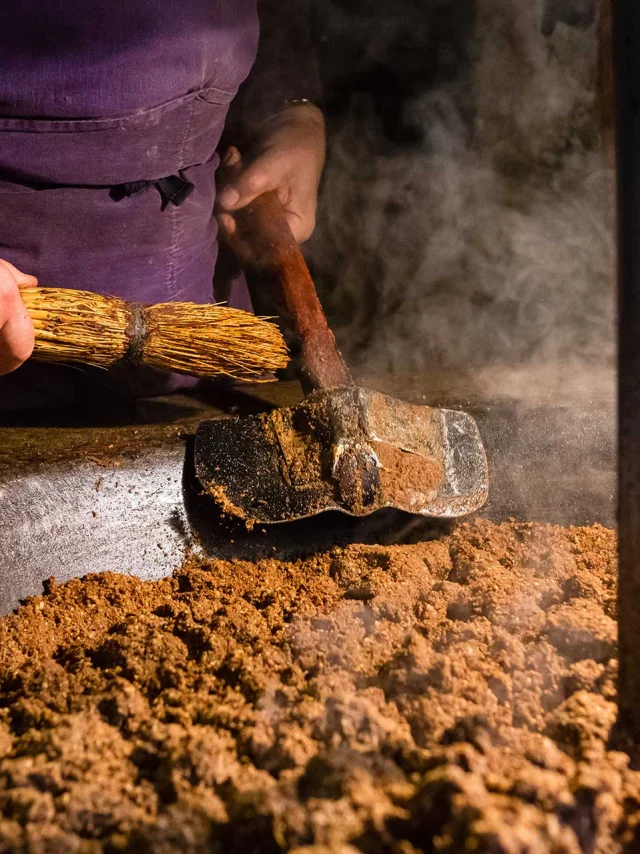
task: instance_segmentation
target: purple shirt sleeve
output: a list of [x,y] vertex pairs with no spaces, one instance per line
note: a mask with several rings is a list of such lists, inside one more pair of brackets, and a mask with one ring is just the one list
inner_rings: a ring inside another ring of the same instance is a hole
[[321,101],[322,93],[318,63],[312,36],[310,0],[259,0],[258,7],[260,22],[260,39],[257,59],[249,76],[243,85],[233,105],[228,125],[232,134],[250,135],[252,130],[262,120],[282,109],[286,101],[308,99],[317,104]]

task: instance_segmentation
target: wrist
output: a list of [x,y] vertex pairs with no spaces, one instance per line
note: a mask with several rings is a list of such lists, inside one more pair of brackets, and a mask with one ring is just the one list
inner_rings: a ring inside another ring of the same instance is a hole
[[305,129],[319,137],[324,141],[325,133],[325,121],[324,116],[320,108],[310,101],[303,100],[284,102],[279,109],[264,116],[255,124],[252,135],[254,139],[261,139],[285,128],[300,129]]

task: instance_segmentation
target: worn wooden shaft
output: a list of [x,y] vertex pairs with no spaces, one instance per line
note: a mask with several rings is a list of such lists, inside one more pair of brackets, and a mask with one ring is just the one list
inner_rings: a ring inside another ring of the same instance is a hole
[[613,56],[616,109],[616,143],[618,199],[619,281],[619,584],[618,607],[620,668],[619,681],[620,719],[634,737],[640,736],[640,123],[640,5],[637,0],[613,0]]
[[234,248],[247,264],[265,281],[277,304],[279,313],[287,323],[300,344],[301,354],[301,380],[306,390],[343,388],[352,385],[352,379],[337,348],[334,336],[329,326],[306,263],[289,227],[282,207],[275,193],[265,193],[236,215],[238,231]]

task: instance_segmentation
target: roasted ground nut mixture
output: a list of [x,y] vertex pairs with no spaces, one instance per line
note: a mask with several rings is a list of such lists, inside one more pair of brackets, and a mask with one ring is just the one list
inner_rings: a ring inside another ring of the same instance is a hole
[[192,562],[172,578],[153,583],[109,573],[55,586],[0,623],[0,850],[4,852],[261,852],[296,850],[317,854],[445,852],[640,852],[640,773],[630,770],[628,756],[607,746],[616,713],[615,534],[599,526],[567,529],[512,523],[495,526],[483,521],[461,526],[440,540],[407,547],[349,547],[296,563]]

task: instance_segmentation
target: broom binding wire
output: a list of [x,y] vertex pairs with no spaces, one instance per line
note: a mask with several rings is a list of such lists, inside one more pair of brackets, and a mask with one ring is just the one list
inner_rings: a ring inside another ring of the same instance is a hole
[[129,340],[127,352],[124,357],[124,359],[133,363],[138,363],[143,362],[145,341],[148,334],[148,329],[146,319],[146,311],[144,306],[131,302],[128,306],[130,313],[129,322],[127,331]]

